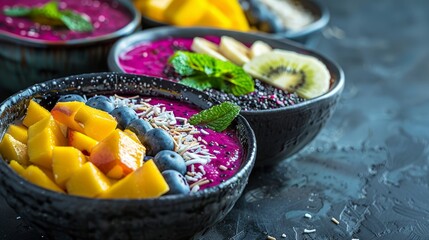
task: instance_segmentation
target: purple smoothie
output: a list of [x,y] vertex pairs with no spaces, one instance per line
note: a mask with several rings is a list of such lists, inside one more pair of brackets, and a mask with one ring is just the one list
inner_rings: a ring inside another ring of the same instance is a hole
[[[25,38],[55,42],[97,37],[109,34],[119,30],[128,24],[132,20],[131,16],[117,1],[97,0],[59,0],[59,9],[69,9],[89,17],[94,28],[93,32],[77,32],[69,30],[65,27],[54,27],[37,23],[27,18],[5,16],[2,11],[0,11],[0,33],[9,34]],[[28,7],[41,6],[50,0],[0,0],[0,7],[1,10],[6,7],[14,7],[23,6]]]
[[[206,178],[209,182],[199,186],[200,190],[217,185],[233,176],[238,170],[241,165],[243,156],[243,152],[241,144],[235,131],[229,128],[222,132],[217,132],[208,128],[197,126],[195,128],[200,132],[192,135],[199,143],[203,149],[207,149],[210,154],[215,157],[205,164],[196,163],[188,165],[186,177],[190,185],[197,181],[193,180],[195,174],[202,173],[202,178]],[[176,117],[189,119],[193,114],[198,113],[201,109],[188,103],[162,98],[157,98],[151,97],[147,103],[154,105],[161,104],[162,107],[165,107],[165,111],[172,111]],[[141,113],[141,111],[137,110],[136,111]],[[183,156],[187,154],[180,154]]]

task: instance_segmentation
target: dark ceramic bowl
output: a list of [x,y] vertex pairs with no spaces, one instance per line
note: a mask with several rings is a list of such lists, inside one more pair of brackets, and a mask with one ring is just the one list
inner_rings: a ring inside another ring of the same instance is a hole
[[[62,239],[186,239],[207,228],[224,218],[241,195],[255,161],[256,147],[255,138],[251,128],[244,118],[240,116],[233,122],[233,127],[237,129],[244,151],[243,163],[239,170],[234,176],[217,186],[188,195],[170,195],[155,199],[133,200],[92,199],[62,194],[41,188],[22,179],[0,158],[0,192],[7,202],[28,224],[41,231],[49,238]],[[25,112],[30,99],[35,98],[41,99],[42,106],[51,107],[61,94],[76,93],[89,95],[98,94],[134,94],[161,96],[187,101],[203,108],[211,107],[212,101],[207,96],[198,91],[174,83],[152,78],[125,74],[105,73],[95,73],[62,78],[35,85],[12,96],[0,104],[0,133],[4,133],[8,125],[22,118]]]
[[253,129],[257,139],[258,149],[256,165],[271,165],[280,161],[292,155],[300,150],[312,140],[315,138],[332,114],[342,91],[344,83],[344,73],[338,65],[317,53],[303,48],[291,42],[274,39],[268,35],[262,35],[240,32],[206,28],[181,28],[165,27],[156,29],[147,30],[133,34],[118,41],[113,47],[109,55],[109,68],[113,71],[124,72],[119,63],[119,56],[137,44],[171,37],[174,38],[190,38],[198,36],[220,36],[227,35],[249,45],[257,40],[261,40],[276,48],[290,50],[313,56],[321,60],[327,67],[331,75],[331,86],[329,92],[323,95],[292,106],[269,110],[243,111],[241,113],[249,122]]
[[140,29],[141,16],[129,0],[114,0],[130,15],[132,20],[125,26],[116,32],[87,39],[80,39],[64,41],[49,41],[25,38],[4,32],[0,32],[0,87],[7,90],[12,93],[36,83],[45,81],[53,78],[77,74],[93,72],[107,71],[107,65],[106,58],[111,47],[115,41]]
[[[314,15],[316,20],[302,29],[297,31],[288,30],[283,32],[274,33],[270,34],[272,38],[283,39],[289,39],[298,42],[307,46],[314,46],[318,36],[324,27],[326,27],[329,21],[330,17],[329,10],[324,2],[319,0],[303,0],[298,2]],[[169,24],[155,20],[151,18],[144,15],[144,12],[142,15],[142,27],[146,29],[146,28],[150,28],[168,26]]]

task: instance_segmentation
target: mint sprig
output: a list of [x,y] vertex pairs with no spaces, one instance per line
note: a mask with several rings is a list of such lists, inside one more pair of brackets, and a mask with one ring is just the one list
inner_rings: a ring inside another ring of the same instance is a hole
[[221,132],[227,128],[239,113],[241,109],[240,107],[230,102],[224,102],[214,106],[208,109],[203,110],[199,113],[195,114],[189,119],[189,123],[193,125],[205,125],[210,128],[218,132]]
[[3,9],[3,13],[7,16],[16,17],[26,17],[31,19],[36,22],[53,26],[63,25],[73,31],[82,32],[88,32],[93,30],[93,27],[90,21],[86,19],[81,15],[73,11],[69,10],[59,10],[58,1],[54,0],[47,3],[40,7],[17,7],[7,8]]
[[184,77],[181,82],[183,84],[200,90],[204,90],[210,88],[218,89],[227,93],[231,93],[237,96],[244,95],[254,91],[254,82],[250,75],[249,75],[240,67],[228,61],[222,61],[205,54],[195,53],[184,51],[177,51],[174,55],[170,57],[169,61],[177,73]]

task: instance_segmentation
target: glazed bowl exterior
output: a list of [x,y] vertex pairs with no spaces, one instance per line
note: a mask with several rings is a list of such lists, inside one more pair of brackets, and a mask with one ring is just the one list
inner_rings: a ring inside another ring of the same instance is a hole
[[[243,161],[241,167],[234,176],[217,186],[187,195],[172,195],[154,199],[95,199],[72,196],[51,191],[41,188],[26,181],[20,177],[0,157],[0,194],[13,209],[31,226],[39,230],[50,239],[183,239],[187,239],[209,227],[225,217],[242,193],[255,161],[256,149],[255,137],[248,123],[243,117],[239,116],[233,123],[243,147]],[[117,73],[94,73],[67,77],[37,84],[18,93],[5,100],[0,106],[0,133],[4,133],[8,125],[23,118],[30,99],[35,98],[40,99],[42,105],[51,108],[60,95],[72,93],[84,94],[90,96],[96,94],[149,95],[166,97],[181,100],[192,103],[202,108],[212,107],[213,101],[200,92],[175,83],[169,82],[154,78]]]
[[[294,31],[291,30],[275,33],[268,34],[273,38],[282,39],[289,39],[298,42],[307,46],[314,46],[317,39],[322,30],[326,27],[329,22],[330,18],[330,14],[329,10],[324,2],[319,0],[297,0],[303,7],[311,12],[315,16],[316,20],[302,29]],[[147,28],[162,27],[169,26],[169,24],[155,20],[146,16],[143,12],[142,17],[142,24],[143,28]]]
[[80,39],[65,41],[49,41],[19,37],[5,32],[0,32],[0,87],[7,90],[12,93],[32,85],[36,83],[45,81],[54,78],[77,74],[95,72],[107,71],[107,64],[106,59],[109,51],[115,41],[140,29],[141,17],[140,13],[136,10],[130,1],[124,0],[115,0],[120,4],[127,13],[131,16],[131,20],[127,25],[115,32],[109,34],[87,39]]
[[264,110],[242,111],[241,113],[249,122],[255,133],[258,145],[258,149],[256,165],[272,165],[291,156],[300,150],[316,137],[322,128],[326,123],[334,111],[337,102],[341,94],[344,84],[344,75],[342,70],[338,65],[319,54],[313,51],[308,50],[290,41],[275,39],[268,35],[264,35],[216,29],[204,28],[182,28],[164,27],[162,28],[147,30],[133,34],[118,41],[112,48],[109,55],[109,68],[113,71],[124,72],[119,63],[119,56],[131,48],[143,42],[148,42],[168,38],[191,38],[199,36],[222,36],[227,35],[249,45],[255,41],[261,40],[267,43],[274,48],[289,50],[316,57],[326,65],[331,75],[331,86],[328,92],[320,96],[295,105],[268,110]]

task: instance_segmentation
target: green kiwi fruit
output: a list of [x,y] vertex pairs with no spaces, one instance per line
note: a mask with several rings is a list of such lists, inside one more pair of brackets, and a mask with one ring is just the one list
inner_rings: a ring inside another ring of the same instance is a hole
[[243,67],[245,71],[254,77],[283,90],[290,92],[295,92],[301,97],[307,99],[313,98],[321,95],[325,93],[329,90],[330,81],[331,77],[328,69],[321,61],[314,57],[305,55],[290,51],[276,49],[270,52],[260,55],[247,62]]

